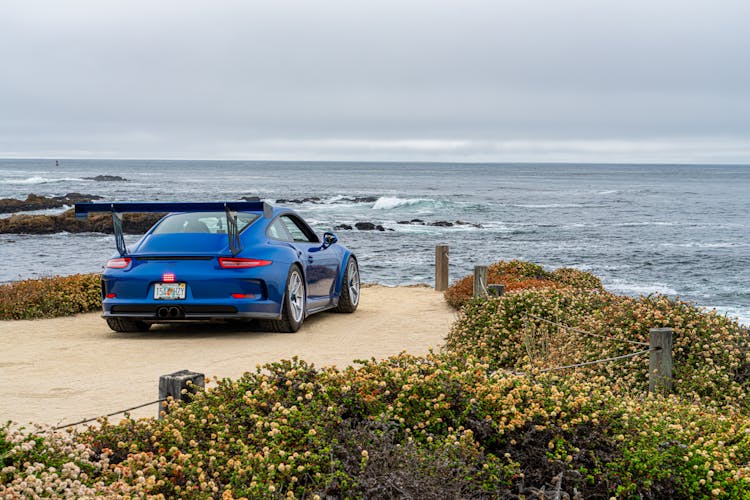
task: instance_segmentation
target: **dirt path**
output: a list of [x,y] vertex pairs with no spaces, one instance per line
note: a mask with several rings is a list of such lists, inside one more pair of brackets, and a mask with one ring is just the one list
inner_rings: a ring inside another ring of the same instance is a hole
[[[236,377],[260,364],[281,359],[289,359],[295,355],[318,366],[329,365],[346,366],[356,359],[383,358],[405,351],[418,355],[441,345],[456,314],[443,300],[442,294],[425,287],[407,287],[391,288],[375,286],[363,288],[360,309],[353,315],[325,313],[308,318],[300,331],[292,335],[254,331],[242,326],[202,325],[159,328],[144,334],[127,334],[111,332],[97,312],[66,318],[29,321],[0,321],[0,422],[12,420],[18,423],[36,422],[57,425],[116,411],[157,399],[159,376],[183,369],[199,372],[211,377]],[[154,416],[158,408],[154,405],[131,413],[135,416]]]

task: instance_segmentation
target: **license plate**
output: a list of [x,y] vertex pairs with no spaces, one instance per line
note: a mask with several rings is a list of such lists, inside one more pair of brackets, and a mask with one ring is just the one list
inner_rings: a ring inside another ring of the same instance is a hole
[[186,298],[186,283],[156,283],[154,286],[154,299],[161,300],[181,300]]

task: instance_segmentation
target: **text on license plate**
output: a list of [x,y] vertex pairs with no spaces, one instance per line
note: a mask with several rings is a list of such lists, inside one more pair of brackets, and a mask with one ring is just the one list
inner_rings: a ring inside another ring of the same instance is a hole
[[186,283],[156,283],[154,286],[154,299],[161,300],[174,300],[185,299],[186,295]]

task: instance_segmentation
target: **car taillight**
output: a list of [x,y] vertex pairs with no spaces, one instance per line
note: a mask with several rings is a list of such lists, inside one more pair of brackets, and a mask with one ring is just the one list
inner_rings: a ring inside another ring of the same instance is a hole
[[251,299],[255,298],[255,294],[246,294],[238,293],[234,293],[230,295],[236,299]]
[[107,268],[118,269],[123,269],[129,266],[131,262],[131,258],[115,258],[109,260],[106,265]]
[[176,278],[174,273],[163,273],[162,277],[162,281],[168,283],[172,283],[176,281]]
[[219,258],[219,263],[222,268],[229,269],[239,269],[260,267],[270,265],[273,261],[259,259],[241,258]]
[[108,299],[116,298],[116,294],[114,293],[108,293],[106,296],[107,300]]

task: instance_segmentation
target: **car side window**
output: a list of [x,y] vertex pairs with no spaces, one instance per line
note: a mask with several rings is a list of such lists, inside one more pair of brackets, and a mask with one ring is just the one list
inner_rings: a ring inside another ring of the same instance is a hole
[[292,238],[289,234],[284,223],[280,219],[276,219],[276,220],[272,222],[267,231],[267,236],[272,239],[284,241],[292,241]]
[[300,242],[315,243],[319,241],[317,237],[312,230],[303,223],[294,217],[288,215],[284,215],[279,218],[283,223],[295,242]]

